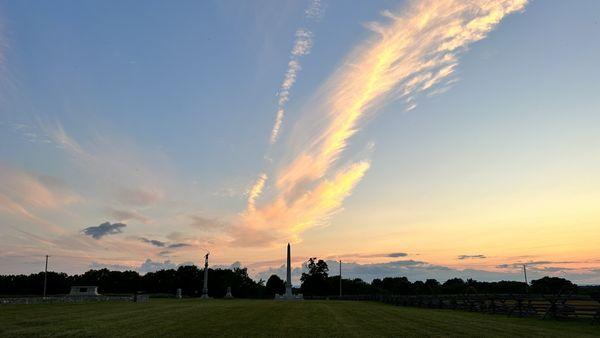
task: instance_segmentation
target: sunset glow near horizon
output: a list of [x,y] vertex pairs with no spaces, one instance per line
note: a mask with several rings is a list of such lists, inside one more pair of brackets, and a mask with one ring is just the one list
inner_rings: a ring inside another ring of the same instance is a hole
[[600,284],[600,78],[596,59],[600,52],[600,2],[590,0],[571,3],[521,0],[429,0],[344,2],[336,0],[229,2],[74,2],[61,0],[52,2],[0,1],[0,274],[33,273],[42,270],[44,255],[50,255],[50,270],[77,273],[93,268],[132,269],[143,273],[185,264],[202,264],[204,253],[210,250],[213,267],[244,266],[255,279],[284,274],[285,244],[292,243],[295,282],[309,256],[344,262],[345,278],[371,279],[406,275],[410,280],[465,278],[484,280],[521,280],[524,264],[531,279],[547,276],[566,277],[579,284]]

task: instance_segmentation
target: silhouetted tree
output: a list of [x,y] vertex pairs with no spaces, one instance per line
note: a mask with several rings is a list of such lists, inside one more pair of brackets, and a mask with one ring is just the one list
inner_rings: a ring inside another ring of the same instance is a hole
[[448,280],[442,284],[442,287],[443,293],[448,294],[456,294],[465,293],[466,289],[466,283],[460,278],[454,278]]
[[539,294],[552,294],[563,293],[573,291],[578,287],[570,281],[563,278],[555,277],[544,277],[537,280],[532,280],[531,285],[531,292]]
[[[175,275],[176,280],[174,285],[175,289],[180,288],[182,289],[182,295],[192,296],[200,294],[203,284],[203,270],[200,270],[197,266],[193,265],[188,265],[186,266],[181,266],[176,270]],[[210,282],[210,274],[210,268],[209,271],[209,280]]]
[[262,280],[257,283],[249,277],[247,272],[247,268],[235,268],[233,271],[233,276],[231,285],[234,296],[242,298],[264,298],[264,283]]
[[308,259],[306,266],[309,273],[302,273],[301,280],[301,287],[303,294],[310,296],[316,295],[317,296],[324,296],[328,294],[328,281],[327,281],[329,269],[326,262],[322,260],[317,260],[316,256]]
[[273,297],[277,294],[281,294],[285,293],[285,283],[278,275],[272,274],[268,279],[266,283],[266,286],[265,293],[267,297]]
[[[366,282],[359,278],[353,279],[342,279],[342,285],[343,295],[363,295],[374,294],[373,289],[370,284]],[[327,278],[328,290],[327,295],[339,295],[339,275],[335,276],[331,276]]]
[[383,293],[394,294],[412,294],[413,292],[412,283],[405,277],[386,277],[382,279],[376,279],[372,281],[372,286],[378,289]]
[[435,279],[427,279],[425,282],[425,287],[427,288],[428,292],[428,294],[439,294],[441,289],[441,286],[439,282]]
[[414,294],[420,295],[429,294],[429,290],[423,281],[415,281],[412,285],[412,289]]

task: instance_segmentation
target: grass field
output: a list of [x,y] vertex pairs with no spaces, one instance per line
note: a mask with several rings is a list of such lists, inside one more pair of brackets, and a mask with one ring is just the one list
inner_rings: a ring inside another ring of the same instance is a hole
[[108,302],[104,303],[30,305],[0,305],[0,336],[32,335],[109,336],[293,336],[440,336],[444,335],[463,336],[600,336],[600,326],[593,326],[589,322],[569,321],[564,322],[535,319],[511,318],[500,315],[490,315],[447,310],[435,310],[400,307],[371,302],[309,301],[288,302],[267,300],[191,300],[153,299],[147,303]]

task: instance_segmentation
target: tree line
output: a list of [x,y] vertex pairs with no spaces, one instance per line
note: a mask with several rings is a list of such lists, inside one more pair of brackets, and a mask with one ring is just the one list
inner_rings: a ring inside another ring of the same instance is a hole
[[[555,277],[545,277],[532,281],[529,285],[523,282],[513,281],[484,282],[471,279],[452,278],[442,283],[434,279],[411,282],[405,277],[386,277],[381,279],[375,279],[370,283],[366,282],[359,278],[353,279],[342,279],[341,287],[343,295],[367,295],[378,294],[411,295],[458,294],[521,294],[525,293],[540,294],[575,293],[582,294],[600,294],[600,286],[578,286],[567,279]],[[303,273],[301,279],[302,283],[301,290],[306,296],[320,296],[339,295],[340,289],[340,276],[329,276],[329,269],[326,262],[313,257],[309,259],[306,265],[307,272]]]
[[[66,273],[48,272],[47,277],[47,295],[68,294],[72,286],[97,286],[100,294],[122,294],[143,293],[175,295],[177,289],[181,288],[183,296],[198,296],[202,294],[204,271],[193,265],[188,266],[181,266],[176,269],[168,269],[151,272],[142,275],[134,271],[112,271],[107,269],[91,270],[79,275],[67,275]],[[222,297],[226,294],[227,287],[231,287],[233,295],[243,298],[260,298],[264,297],[265,286],[263,281],[256,282],[248,276],[247,268],[236,268],[232,269],[209,269],[208,276],[209,285],[208,296],[217,298]],[[0,275],[0,295],[40,295],[44,281],[44,272],[27,275]]]
[[[352,279],[342,279],[342,294],[348,295],[390,294],[407,295],[454,294],[476,293],[483,294],[520,294],[524,293],[541,294],[553,294],[569,292],[590,294],[600,292],[600,287],[579,287],[566,279],[554,277],[545,277],[532,281],[530,285],[515,281],[484,282],[471,279],[465,280],[458,278],[450,279],[442,283],[434,279],[411,282],[405,277],[386,277],[381,279],[374,279],[370,284],[358,278]],[[174,295],[179,287],[182,291],[182,295],[192,297],[201,295],[204,275],[203,270],[193,265],[142,274],[132,271],[112,271],[107,269],[91,270],[79,275],[69,275],[65,273],[47,272],[47,295],[67,294],[72,286],[97,285],[101,294],[123,294],[142,293]],[[256,281],[250,278],[246,268],[224,269],[209,269],[208,289],[210,297],[219,298],[224,296],[229,286],[235,298],[273,298],[275,294],[283,294],[285,290],[285,282],[277,275],[270,276],[266,282],[262,280]],[[294,291],[309,296],[327,296],[339,294],[340,280],[339,276],[330,276],[328,267],[325,261],[310,257],[306,264],[306,270],[301,277],[301,286]],[[0,295],[40,295],[43,286],[44,272],[27,275],[0,275]]]

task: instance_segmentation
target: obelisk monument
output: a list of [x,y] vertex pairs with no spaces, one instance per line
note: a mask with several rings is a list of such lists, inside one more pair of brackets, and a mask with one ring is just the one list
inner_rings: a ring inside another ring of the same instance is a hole
[[291,273],[291,252],[290,245],[288,242],[287,249],[287,268],[286,285],[285,298],[289,299],[293,298],[292,290]]

